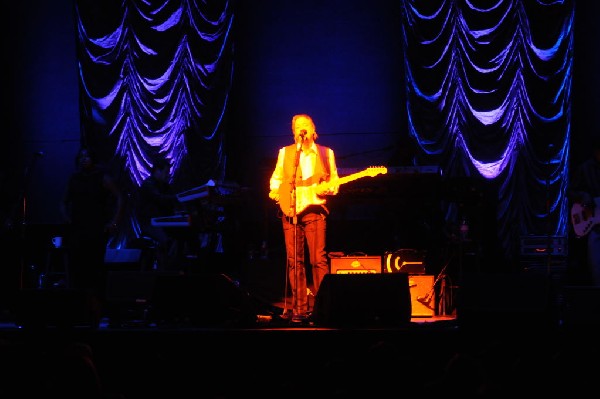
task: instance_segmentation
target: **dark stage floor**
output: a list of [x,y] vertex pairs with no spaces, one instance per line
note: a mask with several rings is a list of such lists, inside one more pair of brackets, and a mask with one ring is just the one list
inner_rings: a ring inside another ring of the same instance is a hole
[[19,291],[0,319],[1,366],[0,387],[30,396],[99,397],[81,393],[84,369],[77,361],[88,350],[105,398],[132,399],[156,397],[166,398],[311,397],[397,396],[416,397],[508,395],[518,391],[527,394],[587,394],[600,370],[597,360],[600,350],[597,340],[600,332],[600,288],[568,285],[559,277],[545,273],[472,273],[456,281],[444,280],[444,293],[431,289],[435,276],[409,276],[406,281],[388,274],[329,277],[318,307],[314,296],[310,296],[313,319],[294,323],[281,317],[289,304],[280,263],[255,261],[244,270],[184,274],[113,269],[109,275],[105,305],[98,326],[92,320],[88,298],[80,293],[50,288]]
[[[345,326],[336,328],[276,321],[261,321],[249,327],[218,326],[208,327],[186,325],[148,326],[143,324],[111,327],[105,319],[98,328],[76,327],[15,328],[14,322],[4,321],[1,331],[3,390],[36,396],[63,393],[80,383],[81,366],[72,355],[74,344],[87,348],[103,389],[103,398],[131,399],[157,397],[181,398],[196,397],[218,398],[259,397],[354,397],[359,394],[374,397],[403,396],[432,397],[461,394],[484,396],[491,394],[506,395],[518,389],[526,393],[582,393],[591,388],[592,375],[600,370],[595,361],[600,353],[597,343],[598,327],[573,328],[539,325],[537,321],[507,314],[495,314],[495,321],[487,319],[480,325],[462,326],[457,318],[445,316],[413,319],[404,326]],[[61,397],[92,397],[81,394],[82,386],[76,394]],[[476,395],[472,390],[483,390]]]

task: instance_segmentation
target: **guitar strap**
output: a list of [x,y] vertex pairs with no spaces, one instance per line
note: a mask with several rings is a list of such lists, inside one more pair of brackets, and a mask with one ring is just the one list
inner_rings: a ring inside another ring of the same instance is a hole
[[[330,173],[328,154],[328,147],[317,145],[317,158],[315,174],[317,176],[319,176],[318,182],[328,180]],[[329,210],[325,204],[321,204],[320,207],[322,208],[326,215],[329,215]]]

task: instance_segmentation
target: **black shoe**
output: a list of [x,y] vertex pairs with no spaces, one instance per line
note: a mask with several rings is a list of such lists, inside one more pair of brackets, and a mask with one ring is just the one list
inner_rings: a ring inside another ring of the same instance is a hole
[[301,323],[309,320],[309,315],[306,313],[297,313],[299,314],[294,314],[291,320],[292,322],[296,322]]
[[291,310],[287,310],[283,312],[280,317],[284,320],[291,320],[293,317],[293,312]]

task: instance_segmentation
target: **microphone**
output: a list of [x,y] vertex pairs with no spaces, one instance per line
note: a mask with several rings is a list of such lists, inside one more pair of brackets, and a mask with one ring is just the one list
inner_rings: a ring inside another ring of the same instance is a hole
[[307,134],[306,130],[301,130],[301,131],[298,137],[297,145],[296,147],[297,151],[300,151],[302,144],[302,143],[305,139]]

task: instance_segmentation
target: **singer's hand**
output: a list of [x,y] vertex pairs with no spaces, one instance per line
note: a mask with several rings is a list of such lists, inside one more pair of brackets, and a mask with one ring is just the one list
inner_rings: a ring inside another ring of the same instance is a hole
[[271,190],[269,193],[269,198],[270,198],[278,202],[280,198],[279,191],[277,190]]

